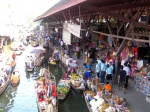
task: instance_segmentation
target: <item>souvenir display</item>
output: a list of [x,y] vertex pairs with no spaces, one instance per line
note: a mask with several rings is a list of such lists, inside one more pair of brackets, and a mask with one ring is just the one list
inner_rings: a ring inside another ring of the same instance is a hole
[[140,72],[138,72],[136,73],[135,71],[134,76],[135,88],[136,90],[141,92],[145,94],[146,96],[150,96],[150,65],[146,65],[146,66],[141,67]]

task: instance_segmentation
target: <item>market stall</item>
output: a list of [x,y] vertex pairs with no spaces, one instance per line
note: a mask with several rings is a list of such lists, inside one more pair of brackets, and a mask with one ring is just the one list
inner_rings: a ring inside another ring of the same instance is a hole
[[136,90],[141,92],[147,96],[149,96],[150,98],[150,64],[149,64],[145,66],[143,66],[140,70],[140,72],[135,72],[134,74],[135,88]]

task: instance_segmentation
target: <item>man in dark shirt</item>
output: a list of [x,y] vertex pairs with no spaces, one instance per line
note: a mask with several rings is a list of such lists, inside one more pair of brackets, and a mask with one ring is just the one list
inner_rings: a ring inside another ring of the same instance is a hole
[[118,73],[118,78],[119,90],[120,92],[120,88],[122,85],[123,89],[124,94],[125,92],[125,84],[126,74],[127,74],[125,70],[123,70],[123,66],[121,64],[119,74]]

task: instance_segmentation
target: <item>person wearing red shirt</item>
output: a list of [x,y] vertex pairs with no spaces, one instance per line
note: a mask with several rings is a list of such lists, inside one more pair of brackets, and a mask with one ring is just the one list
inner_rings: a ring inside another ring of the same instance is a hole
[[12,57],[15,61],[16,56],[15,51],[14,53],[13,51]]

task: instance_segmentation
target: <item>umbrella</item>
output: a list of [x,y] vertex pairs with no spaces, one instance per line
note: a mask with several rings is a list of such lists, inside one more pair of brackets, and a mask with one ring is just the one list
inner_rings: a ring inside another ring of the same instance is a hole
[[46,50],[42,47],[35,47],[31,49],[30,52],[31,53],[46,53]]

